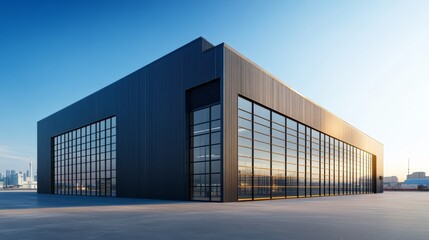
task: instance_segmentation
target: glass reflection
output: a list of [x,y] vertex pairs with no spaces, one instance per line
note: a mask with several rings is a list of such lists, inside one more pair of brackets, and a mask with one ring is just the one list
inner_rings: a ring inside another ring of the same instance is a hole
[[76,195],[99,196],[116,196],[116,117],[112,117],[54,137],[52,142],[54,177],[54,194]]
[[318,131],[243,98],[238,97],[238,106],[238,200],[248,200],[321,196],[366,193],[372,193],[371,175],[372,155],[364,151]]
[[213,106],[191,112],[191,122],[190,126],[191,134],[191,152],[190,163],[191,167],[190,171],[191,183],[191,200],[210,201],[221,201],[221,191],[222,186],[221,181],[222,166],[221,157],[221,109],[219,104]]

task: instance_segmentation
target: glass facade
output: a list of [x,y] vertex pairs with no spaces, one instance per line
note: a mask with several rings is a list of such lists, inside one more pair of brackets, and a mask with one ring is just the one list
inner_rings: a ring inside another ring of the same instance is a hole
[[222,163],[221,144],[222,140],[221,133],[221,109],[219,104],[190,112],[190,136],[191,140],[190,145],[190,166],[191,200],[210,201],[222,201]]
[[54,184],[54,194],[76,195],[99,196],[116,196],[116,117],[111,117],[57,136],[52,138],[52,148]]
[[238,102],[238,200],[254,200],[339,195],[372,193],[372,158],[371,154],[316,130],[294,120],[277,113],[265,107],[243,98],[239,97]]

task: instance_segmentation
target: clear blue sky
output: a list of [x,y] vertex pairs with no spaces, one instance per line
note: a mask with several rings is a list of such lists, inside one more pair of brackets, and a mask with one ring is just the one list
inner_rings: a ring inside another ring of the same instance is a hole
[[411,171],[429,171],[428,153],[429,149],[429,93],[429,1],[343,1],[147,1],[26,1],[2,0],[0,7],[0,173],[7,169],[26,170],[28,158],[36,160],[36,147],[37,121],[111,83],[201,35],[216,45],[225,42],[301,93],[384,144],[385,148],[385,175],[396,175],[402,179],[406,176],[407,158],[411,158]]

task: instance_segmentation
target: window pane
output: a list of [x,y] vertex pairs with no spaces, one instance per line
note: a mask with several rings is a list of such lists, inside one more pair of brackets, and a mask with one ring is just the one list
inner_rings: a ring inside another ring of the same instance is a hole
[[256,116],[254,116],[254,120],[255,122],[265,126],[270,127],[270,121],[260,117]]
[[248,138],[252,138],[252,134],[251,130],[245,129],[246,128],[241,128],[239,127],[238,131],[238,135],[244,137]]
[[252,123],[250,121],[240,118],[238,120],[238,124],[241,128],[242,127],[249,129],[252,129]]
[[285,117],[277,113],[273,112],[272,113],[272,121],[276,123],[284,126],[286,125],[285,121]]
[[256,123],[254,125],[254,131],[256,131],[260,133],[267,134],[265,135],[270,135],[270,128]]
[[221,105],[214,105],[216,106],[212,106],[211,109],[211,120],[221,119],[220,118],[221,113],[220,106]]
[[254,104],[254,114],[264,118],[270,120],[270,111],[267,109],[257,104]]
[[245,138],[239,137],[238,142],[239,145],[242,146],[248,147],[251,148],[252,146],[252,140]]
[[207,162],[197,162],[193,163],[193,173],[196,174],[200,174],[209,173],[210,162],[206,161]]
[[201,161],[205,161],[209,160],[209,147],[201,147],[197,148],[193,148],[191,151],[191,161],[196,161],[194,162]]
[[191,142],[191,146],[196,147],[207,145],[209,145],[209,138],[210,134],[204,134],[206,135],[201,135],[192,137]]
[[217,173],[221,172],[221,165],[220,161],[211,161],[211,172],[213,173]]
[[220,127],[221,123],[220,120],[215,120],[217,121],[212,121],[211,124],[211,130],[212,132],[216,131],[220,131],[221,127],[221,125]]
[[252,158],[250,158],[239,156],[238,165],[241,166],[252,167]]
[[252,114],[244,111],[243,110],[239,110],[239,115],[238,113],[239,117],[240,117],[250,120],[252,119]]
[[211,136],[211,144],[216,144],[220,143],[221,133],[219,132],[214,132],[216,133],[212,133]]
[[203,109],[193,112],[192,116],[193,122],[190,124],[198,124],[200,123],[209,121],[209,110],[210,109],[206,108],[204,109]]
[[205,134],[209,132],[209,123],[202,123],[204,124],[193,125],[195,126],[191,127],[191,131],[193,135],[196,135]]
[[221,158],[221,145],[212,145],[211,148],[211,160],[216,160]]
[[252,112],[252,103],[249,101],[243,98],[239,97],[238,100],[238,106],[239,108],[247,111],[248,112]]

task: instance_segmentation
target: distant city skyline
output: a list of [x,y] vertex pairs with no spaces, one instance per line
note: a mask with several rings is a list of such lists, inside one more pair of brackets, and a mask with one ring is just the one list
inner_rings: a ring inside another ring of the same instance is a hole
[[0,145],[0,172],[13,169],[24,169],[28,168],[28,164],[30,161],[33,163],[33,167],[34,171],[37,171],[37,164],[36,149],[24,146],[12,146]]
[[[0,176],[4,176],[3,177],[7,175],[7,171],[18,173],[21,173],[27,175],[31,172],[30,171],[29,167],[28,165],[26,169],[0,169]],[[34,164],[33,162],[33,167],[32,172],[31,170],[33,176],[37,175],[37,171],[34,170]]]
[[384,176],[398,176],[400,182],[406,178],[410,158],[410,172],[422,171],[429,172],[429,142],[424,133],[429,131],[429,112],[425,110],[429,101],[429,96],[426,92],[429,87],[429,16],[429,1],[419,0],[404,1],[365,0],[357,1],[273,1],[269,3],[258,1],[236,1],[198,2],[192,1],[168,2],[158,1],[148,3],[144,1],[111,2],[107,1],[83,1],[61,2],[56,1],[28,2],[0,1],[0,53],[0,107],[2,114],[0,121],[0,172],[9,169],[24,169],[31,159],[37,172],[36,135],[38,121],[70,104],[144,66],[161,56],[199,36],[209,39],[216,45],[224,41],[302,94],[369,135],[384,144]]

